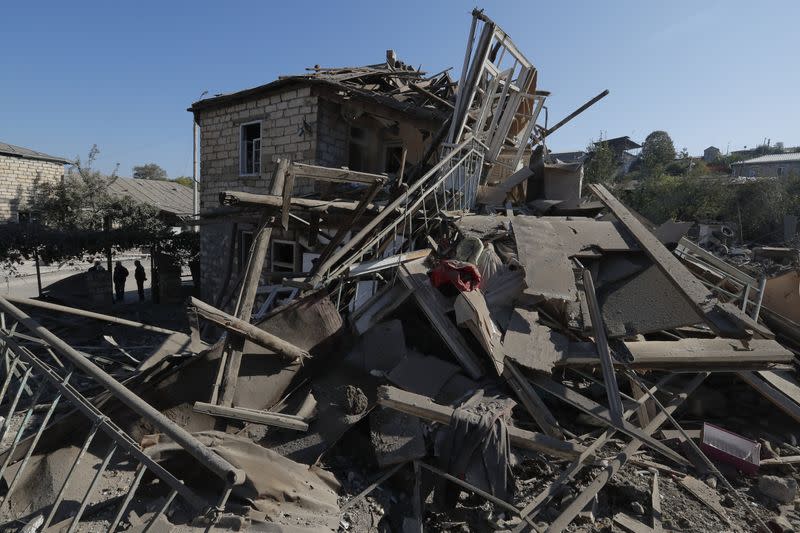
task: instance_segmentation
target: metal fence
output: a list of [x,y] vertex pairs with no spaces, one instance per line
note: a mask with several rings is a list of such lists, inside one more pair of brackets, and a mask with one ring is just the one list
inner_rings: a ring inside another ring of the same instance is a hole
[[[4,417],[0,426],[0,442],[8,441],[7,436],[13,436],[0,454],[0,478],[7,475],[8,487],[0,507],[0,514],[5,521],[0,530],[10,530],[32,520],[42,521],[41,531],[52,525],[69,489],[72,494],[84,491],[76,513],[59,525],[59,530],[77,531],[91,501],[97,502],[92,506],[106,508],[114,503],[112,495],[105,499],[98,489],[101,479],[110,465],[124,462],[135,469],[130,486],[118,497],[119,505],[106,531],[116,531],[138,491],[145,473],[149,472],[164,485],[167,495],[151,519],[151,524],[168,510],[177,497],[193,513],[213,517],[214,513],[223,508],[233,486],[244,482],[244,473],[227,462],[52,333],[0,296],[0,343],[2,384],[0,388],[0,408]],[[81,416],[88,422],[89,429],[52,502],[38,510],[27,505],[16,505],[25,511],[14,513],[10,506],[43,436],[56,425],[55,415],[65,407],[69,408],[66,416]],[[135,440],[108,417],[82,391],[106,391],[150,425],[165,434],[212,474],[219,478],[222,489],[210,502],[207,496],[201,496],[146,454]],[[103,445],[108,446],[98,469],[85,489],[76,485],[86,481],[75,473],[93,443]],[[107,437],[101,443],[100,435]]]

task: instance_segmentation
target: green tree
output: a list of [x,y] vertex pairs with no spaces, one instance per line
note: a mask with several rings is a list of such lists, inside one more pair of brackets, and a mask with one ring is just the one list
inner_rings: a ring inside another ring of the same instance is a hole
[[116,171],[109,176],[91,168],[99,152],[95,144],[85,162],[77,161],[58,183],[35,183],[26,207],[34,214],[33,222],[26,224],[12,224],[0,226],[0,260],[8,267],[20,261],[37,255],[46,262],[67,260],[89,254],[102,253],[108,249],[121,250],[136,247],[149,247],[157,244],[163,249],[172,250],[176,260],[187,260],[196,255],[199,248],[196,234],[175,236],[170,228],[176,223],[161,217],[155,207],[137,202],[128,196],[111,195],[107,186],[116,178]]
[[181,176],[170,180],[170,181],[181,184],[182,185],[187,187],[192,188],[193,184],[193,178],[189,176]]
[[160,166],[154,163],[144,164],[146,165],[133,166],[133,178],[138,179],[157,180],[162,181],[167,180],[167,172]]
[[648,176],[655,176],[661,173],[665,167],[675,159],[676,153],[673,142],[667,132],[658,130],[649,134],[646,138],[643,144],[641,154],[643,169]]
[[589,153],[588,159],[584,167],[584,175],[588,183],[610,183],[616,174],[617,166],[614,158],[614,154],[607,142],[601,140],[595,143],[591,143],[587,150]]

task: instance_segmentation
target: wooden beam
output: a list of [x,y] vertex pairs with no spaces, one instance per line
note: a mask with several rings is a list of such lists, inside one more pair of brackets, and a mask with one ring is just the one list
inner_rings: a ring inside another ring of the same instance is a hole
[[233,334],[241,336],[290,360],[302,360],[309,357],[309,353],[288,342],[249,323],[228,314],[193,297],[190,301],[191,308],[204,318],[218,325]]
[[156,333],[171,335],[179,332],[172,330],[125,319],[75,308],[32,299],[5,295],[5,299],[13,303],[20,305],[33,307],[97,320],[121,325]]
[[759,332],[764,329],[734,306],[721,305],[711,291],[706,288],[700,280],[691,273],[683,263],[663,245],[653,233],[649,230],[615,197],[602,184],[591,184],[590,189],[630,232],[639,243],[643,250],[697,313],[704,318],[710,327],[720,336],[741,338],[750,337],[744,326]]
[[[789,363],[793,362],[794,354],[772,339],[752,339],[745,343],[736,339],[713,338],[709,339],[689,338],[672,341],[638,341],[623,342],[633,359],[626,365],[635,369],[675,369],[679,368],[694,369],[733,368],[748,369],[761,367],[768,368],[774,364]],[[591,343],[570,343],[569,351],[554,361],[555,366],[599,366],[600,362],[596,347]],[[614,364],[618,366],[623,364],[615,360]]]
[[346,168],[335,168],[298,163],[294,163],[287,169],[287,176],[307,178],[322,181],[345,183],[358,183],[372,185],[376,184],[383,185],[389,178],[385,175],[353,171]]
[[662,522],[661,500],[660,496],[659,477],[659,471],[654,469],[653,472],[653,477],[651,495],[652,522],[654,532],[659,533],[663,531]]
[[777,389],[765,380],[761,373],[741,371],[737,373],[739,377],[782,411],[800,423],[800,405],[797,400],[799,399],[791,390],[787,393],[786,391]]
[[304,432],[308,430],[308,423],[302,418],[290,415],[240,407],[229,407],[201,402],[196,402],[193,407],[193,411],[201,413],[259,424],[274,426],[291,429]]
[[[428,397],[404,391],[395,387],[387,386],[379,386],[377,395],[378,404],[414,416],[442,424],[449,425],[454,409],[448,406],[437,404]],[[511,444],[517,447],[540,452],[556,457],[573,458],[579,455],[585,449],[578,444],[559,440],[543,434],[524,430],[509,425],[508,432]]]
[[571,389],[544,376],[537,376],[530,380],[533,384],[581,411],[633,438],[638,439],[647,444],[650,448],[676,463],[685,466],[692,466],[692,463],[659,441],[653,438],[643,430],[635,426],[622,418],[616,421],[612,418],[607,408],[601,405]]
[[609,409],[612,419],[618,423],[622,423],[623,408],[613,363],[613,359],[610,352],[603,319],[598,302],[591,274],[588,269],[584,269],[582,274],[584,291],[589,309],[593,332],[600,360],[604,383],[609,404]]
[[[639,449],[643,444],[641,440],[634,439],[616,456],[582,492],[578,494],[551,524],[546,531],[551,533],[563,531],[582,510],[599,492],[605,485]],[[659,412],[643,431],[646,435],[652,435],[668,420],[668,414],[672,414],[703,381],[708,375],[704,373],[696,376],[688,383],[680,394],[675,395],[665,407],[665,411]]]
[[[236,307],[235,314],[237,318],[244,322],[249,323],[268,249],[272,231],[273,218],[266,213],[262,217],[259,227],[254,235],[242,284],[239,300]],[[242,349],[242,339],[238,339],[228,339],[223,350],[224,354],[220,364],[224,364],[224,371],[221,377],[220,405],[232,406],[241,363]],[[274,173],[271,187],[271,191],[274,195],[283,190],[288,159],[280,159]]]
[[542,431],[549,436],[563,440],[565,437],[556,419],[530,384],[512,359],[508,358],[504,360],[504,375],[508,383],[515,392],[517,396]]
[[[561,472],[557,478],[527,504],[520,514],[530,525],[535,524],[532,519],[542,510],[547,503],[561,491],[563,486],[577,475],[592,454],[606,445],[616,432],[614,428],[610,427],[587,447],[581,455],[575,459]],[[668,381],[672,380],[674,375],[666,375],[649,390],[654,393],[666,385]],[[627,410],[622,417],[629,420],[636,408]],[[647,398],[637,401],[637,407],[643,403],[653,400]],[[517,533],[526,528],[525,524],[521,524],[514,532]]]
[[[351,230],[379,191],[383,183],[376,181],[366,190],[354,212],[352,218],[349,223],[340,226],[322,251],[316,264],[312,269],[310,274],[306,280],[306,282],[313,286],[320,282],[322,278],[327,272],[333,264],[330,257],[343,241],[348,232]],[[354,246],[359,243],[348,243],[349,246]]]
[[441,293],[431,284],[422,261],[419,260],[402,264],[398,271],[400,279],[412,293],[421,309],[470,377],[477,379],[484,374],[479,360],[469,346],[459,330],[448,317],[446,308],[443,306]]

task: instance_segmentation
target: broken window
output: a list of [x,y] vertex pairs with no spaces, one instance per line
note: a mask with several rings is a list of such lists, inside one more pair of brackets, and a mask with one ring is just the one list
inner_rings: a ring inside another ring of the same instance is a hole
[[249,256],[249,252],[253,242],[253,231],[240,231],[239,236],[239,241],[238,245],[239,251],[239,270],[241,273],[245,269]]
[[251,175],[259,173],[261,152],[261,121],[241,125],[240,138],[240,175]]
[[273,272],[295,272],[296,248],[296,243],[292,241],[274,240],[271,244],[271,263]]
[[392,143],[384,145],[384,165],[383,172],[390,175],[395,175],[399,172],[401,164],[403,151],[403,147],[401,143]]
[[784,175],[784,167],[778,167],[777,170],[777,176],[779,176],[779,177]]
[[356,171],[367,171],[367,147],[368,143],[366,130],[362,128],[351,126],[350,131],[348,169]]
[[17,216],[18,218],[18,223],[23,224],[28,224],[36,221],[37,219],[36,214],[31,211],[19,211]]

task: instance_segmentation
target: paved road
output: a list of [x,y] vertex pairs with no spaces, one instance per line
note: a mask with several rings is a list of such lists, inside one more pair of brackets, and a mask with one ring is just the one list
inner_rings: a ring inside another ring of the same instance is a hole
[[[39,296],[34,262],[27,262],[17,267],[17,275],[13,276],[5,271],[0,271],[0,295],[9,295],[17,297],[33,298]],[[145,282],[145,289],[146,297],[149,301],[151,285],[149,267],[149,257],[131,256],[122,256],[120,259],[129,272],[125,287],[126,291],[124,299],[125,303],[138,301],[138,296],[135,280],[133,276],[135,267],[134,260],[138,258],[146,269],[148,278]],[[55,267],[42,267],[41,272],[43,290],[51,284],[85,271],[90,267],[91,263],[77,262],[72,265],[65,265],[61,268]]]

